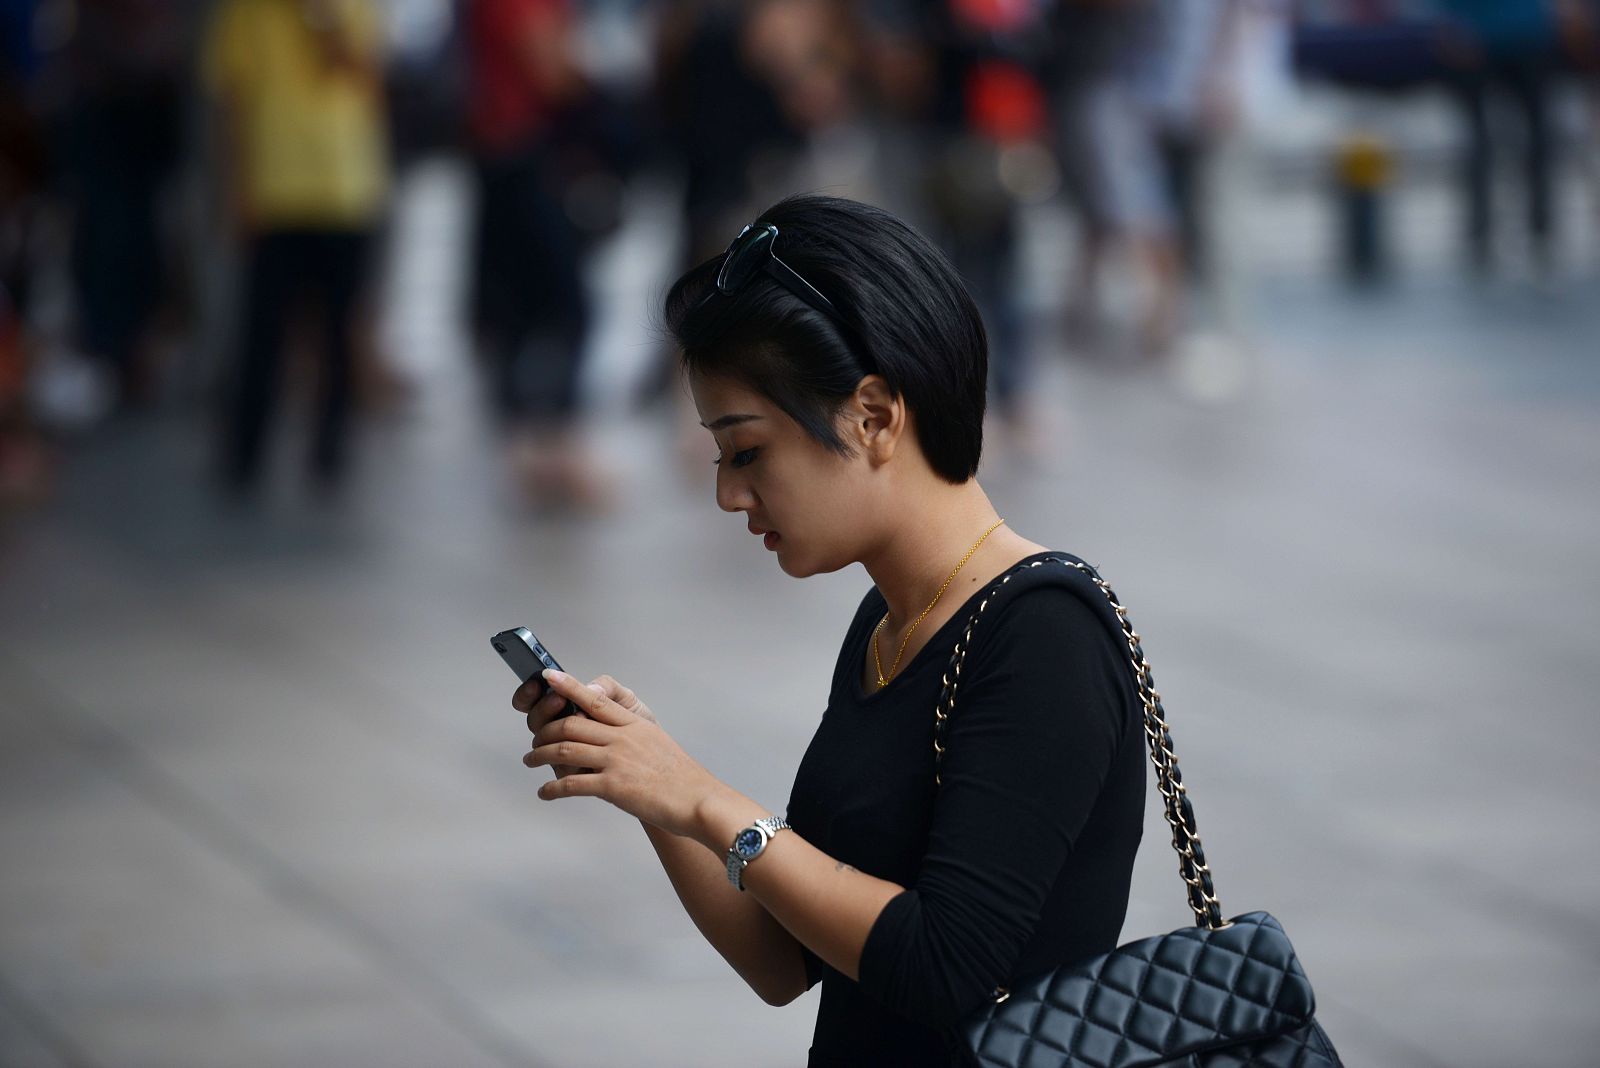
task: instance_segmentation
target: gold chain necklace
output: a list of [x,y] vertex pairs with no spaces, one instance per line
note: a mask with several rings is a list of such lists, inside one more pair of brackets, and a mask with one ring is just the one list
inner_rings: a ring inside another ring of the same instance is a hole
[[885,687],[895,674],[909,639],[920,623],[937,603],[956,575],[992,532],[1005,522],[1004,518],[990,527],[969,550],[943,583],[933,599],[922,612],[903,638],[901,642],[888,676],[884,675],[879,654],[878,640],[879,634],[888,621],[887,612],[873,632],[872,645],[879,689]]

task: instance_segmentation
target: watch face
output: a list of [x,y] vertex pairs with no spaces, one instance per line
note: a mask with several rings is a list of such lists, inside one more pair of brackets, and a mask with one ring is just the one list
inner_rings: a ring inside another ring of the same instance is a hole
[[759,830],[752,827],[740,832],[734,841],[734,848],[739,855],[747,860],[758,854],[761,850],[764,840]]

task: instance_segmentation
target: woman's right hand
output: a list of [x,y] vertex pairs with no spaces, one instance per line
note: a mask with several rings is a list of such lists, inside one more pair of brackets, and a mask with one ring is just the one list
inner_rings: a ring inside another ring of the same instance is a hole
[[[540,730],[560,715],[567,702],[565,698],[549,689],[542,677],[536,676],[518,687],[512,698],[513,708],[527,715],[527,724],[536,746]],[[602,675],[587,684],[630,712],[653,723],[658,722],[650,709],[630,690],[608,675]],[[557,778],[590,770],[566,765],[552,765]]]

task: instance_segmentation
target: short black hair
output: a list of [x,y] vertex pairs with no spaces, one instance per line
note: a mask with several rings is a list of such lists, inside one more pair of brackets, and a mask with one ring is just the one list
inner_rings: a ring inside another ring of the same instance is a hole
[[734,379],[771,400],[822,445],[842,455],[851,454],[835,423],[843,404],[866,374],[881,374],[893,396],[902,396],[914,415],[918,442],[935,473],[957,485],[976,474],[981,453],[987,381],[987,338],[979,311],[955,269],[935,245],[884,209],[837,197],[795,194],[764,210],[751,225],[778,227],[774,253],[833,303],[845,328],[761,272],[732,296],[720,295],[701,303],[713,286],[723,258],[720,254],[689,270],[674,282],[664,300],[665,327],[680,349],[684,370]]

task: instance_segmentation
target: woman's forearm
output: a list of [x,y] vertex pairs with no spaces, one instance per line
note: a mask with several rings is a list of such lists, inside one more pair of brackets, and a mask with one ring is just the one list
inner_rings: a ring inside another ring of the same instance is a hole
[[[724,858],[736,835],[769,812],[695,763],[650,717],[619,705],[600,684],[587,685],[551,668],[544,675],[550,689],[579,704],[585,715],[561,717],[538,728],[535,747],[523,760],[529,766],[587,766],[599,769],[593,774],[563,775],[539,787],[541,800],[597,795],[641,820],[675,889],[698,929],[764,999],[781,1005],[805,989],[804,947],[842,974],[855,980],[868,935],[887,903],[905,888],[839,863],[794,833],[779,833],[744,872],[745,894],[728,884]],[[636,706],[638,699],[612,681],[612,690]]]
[[680,901],[700,932],[764,1001],[776,1005],[787,1004],[806,990],[805,967],[797,940],[774,919],[756,898],[733,887],[727,879],[725,863],[692,839],[679,837],[641,820],[647,834]]
[[[736,898],[754,898],[774,921],[838,972],[858,980],[861,954],[870,930],[887,903],[905,889],[897,884],[864,873],[829,856],[792,832],[775,835],[763,853],[747,867],[742,877],[748,893],[741,894],[728,883],[723,869],[721,882]],[[727,787],[702,803],[695,834],[698,850],[720,869],[721,858],[737,833],[767,812],[750,799]]]

